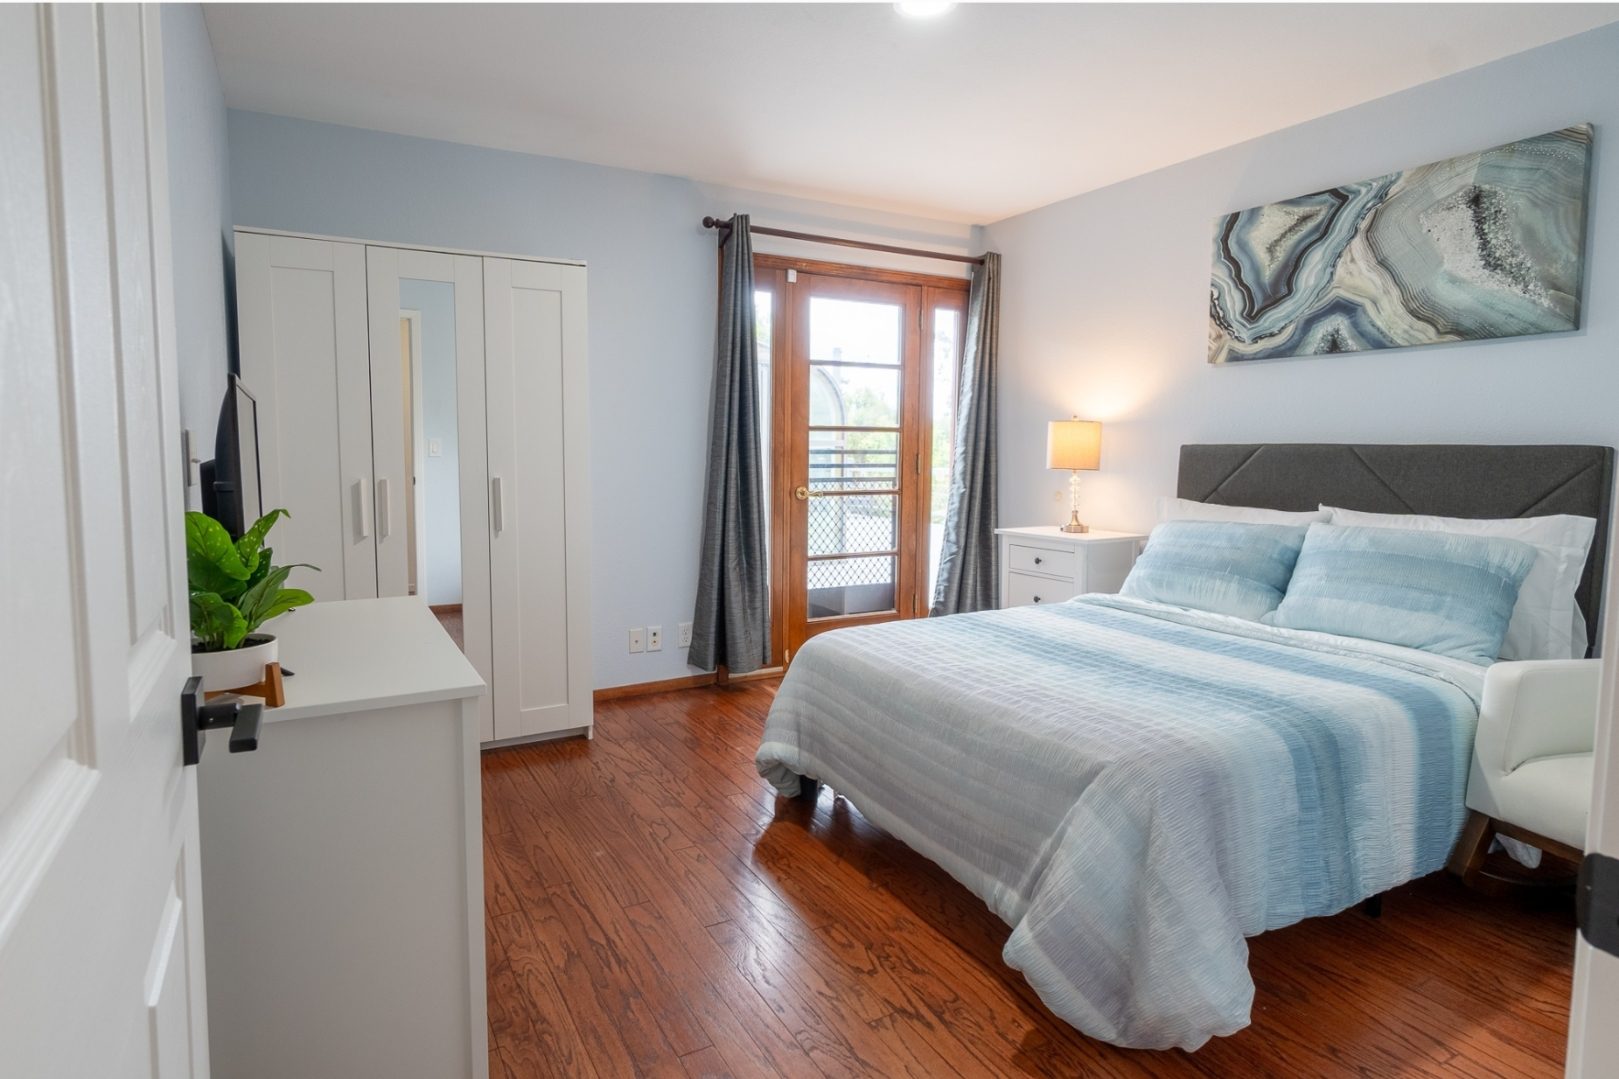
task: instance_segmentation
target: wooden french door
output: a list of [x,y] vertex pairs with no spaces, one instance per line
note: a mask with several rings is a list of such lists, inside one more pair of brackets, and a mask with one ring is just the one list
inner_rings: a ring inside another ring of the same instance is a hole
[[[965,282],[837,265],[756,257],[762,352],[768,353],[771,418],[768,430],[773,531],[771,547],[776,655],[786,662],[810,636],[832,629],[925,615],[929,605],[929,544],[935,459],[934,422],[942,407],[952,414]],[[945,313],[955,320],[948,327],[939,321]]]

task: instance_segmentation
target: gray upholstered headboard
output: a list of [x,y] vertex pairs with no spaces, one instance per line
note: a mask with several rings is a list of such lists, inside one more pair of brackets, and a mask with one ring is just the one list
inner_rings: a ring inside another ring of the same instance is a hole
[[1602,446],[1319,444],[1212,444],[1182,446],[1177,491],[1179,497],[1214,503],[1302,511],[1325,504],[1371,512],[1412,513],[1475,518],[1505,518],[1569,513],[1596,518],[1596,535],[1577,595],[1594,647],[1597,642],[1613,485],[1614,449]]

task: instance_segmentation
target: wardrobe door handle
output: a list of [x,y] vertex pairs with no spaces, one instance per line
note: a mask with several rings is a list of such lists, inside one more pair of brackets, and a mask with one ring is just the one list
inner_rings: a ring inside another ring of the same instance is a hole
[[389,481],[385,478],[378,478],[376,482],[376,497],[377,531],[379,541],[387,539],[391,533],[391,508],[389,494]]
[[365,489],[366,481],[362,478],[354,481],[351,489],[353,496],[355,520],[357,534],[356,539],[367,539],[371,534],[371,502]]
[[503,482],[500,476],[491,477],[491,500],[493,531],[498,536],[504,529],[504,513]]

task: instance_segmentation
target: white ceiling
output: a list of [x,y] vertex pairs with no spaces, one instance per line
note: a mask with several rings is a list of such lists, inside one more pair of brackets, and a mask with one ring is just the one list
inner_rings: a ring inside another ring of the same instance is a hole
[[206,16],[228,105],[234,107],[681,176],[713,183],[984,224],[1618,19],[1619,4],[963,4],[934,21],[909,20],[885,4],[207,5]]

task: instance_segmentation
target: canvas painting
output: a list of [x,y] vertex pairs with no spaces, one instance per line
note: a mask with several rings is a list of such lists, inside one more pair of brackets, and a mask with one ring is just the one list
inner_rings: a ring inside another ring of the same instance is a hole
[[1215,222],[1208,362],[1223,363],[1491,339],[1573,330],[1579,325],[1586,201],[1592,128],[1585,124],[1373,179],[1230,214]]

